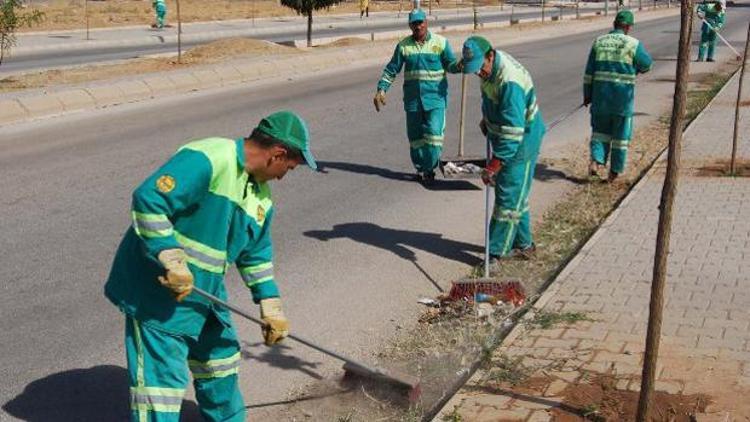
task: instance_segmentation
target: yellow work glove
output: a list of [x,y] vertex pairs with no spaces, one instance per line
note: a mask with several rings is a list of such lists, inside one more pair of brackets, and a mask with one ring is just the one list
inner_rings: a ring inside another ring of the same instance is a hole
[[386,102],[385,97],[385,92],[382,90],[378,90],[375,95],[373,101],[375,107],[377,112],[381,111],[380,110],[381,105],[385,106]]
[[260,310],[261,318],[265,324],[262,328],[262,332],[266,346],[270,346],[279,342],[289,334],[289,323],[284,315],[280,298],[270,298],[260,300]]
[[183,249],[168,249],[160,252],[157,257],[166,270],[165,276],[159,276],[158,281],[165,287],[171,290],[178,302],[182,301],[185,297],[191,293],[194,282],[194,278],[187,265],[187,257]]

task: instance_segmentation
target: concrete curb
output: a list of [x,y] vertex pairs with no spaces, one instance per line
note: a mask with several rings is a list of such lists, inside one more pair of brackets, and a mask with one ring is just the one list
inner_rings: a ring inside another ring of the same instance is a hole
[[[348,47],[299,55],[280,56],[247,62],[226,63],[180,71],[141,75],[126,79],[93,82],[84,86],[62,88],[55,91],[38,93],[25,91],[13,92],[0,97],[0,127],[32,120],[85,110],[182,94],[193,91],[223,87],[283,76],[302,76],[314,71],[319,71],[341,67],[342,63],[362,65],[384,62],[392,52],[394,46],[383,43],[367,47],[367,54],[363,54],[363,46]],[[407,31],[394,31],[372,35],[376,40],[404,36]],[[456,27],[441,27],[442,30],[472,30],[473,26],[460,25]],[[331,37],[317,40],[319,44],[349,37]],[[508,24],[483,25],[482,28],[497,28],[509,25]],[[524,19],[523,22],[540,22],[540,18]],[[581,16],[595,16],[595,12]],[[678,12],[680,9],[663,9]],[[651,18],[659,19],[661,15]]]
[[[631,189],[613,211],[609,214],[596,231],[586,242],[577,253],[564,267],[525,315],[522,319],[526,321],[532,319],[537,311],[542,310],[559,291],[565,280],[581,263],[613,225],[623,210],[654,176],[661,162],[665,161],[668,151],[666,147],[657,157],[646,172]],[[693,126],[712,105],[725,89],[732,83],[733,79],[739,77],[739,72],[735,72],[711,100],[690,123],[683,133],[683,139]],[[498,348],[512,344],[524,331],[524,325],[518,322],[498,346]],[[433,420],[437,421],[444,411],[458,404],[455,400],[455,394],[443,407]],[[468,381],[475,377],[473,375]]]

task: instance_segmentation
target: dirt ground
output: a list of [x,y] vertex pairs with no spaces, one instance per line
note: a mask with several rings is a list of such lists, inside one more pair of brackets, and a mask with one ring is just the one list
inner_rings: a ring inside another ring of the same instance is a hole
[[[28,7],[45,13],[46,17],[45,21],[31,28],[25,28],[21,31],[41,31],[67,29],[84,29],[86,22],[86,8],[88,10],[90,28],[136,25],[150,25],[154,20],[154,13],[149,0],[116,0],[92,1],[78,0],[55,0],[37,1],[31,0]],[[202,21],[294,16],[295,12],[291,9],[280,5],[279,1],[259,0],[180,0],[180,14],[183,23]],[[369,12],[407,10],[411,9],[411,2],[407,0],[376,1],[369,2]],[[329,8],[314,12],[314,16],[359,12],[359,1],[346,1]],[[458,0],[443,0],[433,2],[433,8],[454,8],[458,5],[468,7],[471,3]],[[176,0],[167,0],[167,22],[176,23]],[[480,0],[477,5],[498,5],[498,1]],[[424,0],[421,5],[425,10],[429,7],[429,0]]]
[[[730,176],[730,160],[725,159],[723,160],[719,160],[702,166],[697,169],[697,176],[704,177],[725,177]],[[746,160],[738,160],[735,164],[735,177],[750,177],[750,161]]]

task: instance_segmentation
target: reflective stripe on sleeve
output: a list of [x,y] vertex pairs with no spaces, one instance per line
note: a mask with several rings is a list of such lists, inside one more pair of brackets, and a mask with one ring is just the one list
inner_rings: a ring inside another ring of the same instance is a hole
[[133,211],[132,214],[133,226],[136,233],[138,235],[145,238],[151,238],[171,236],[174,233],[173,226],[166,215],[162,214],[152,214]]
[[240,275],[247,286],[250,287],[273,279],[273,264],[269,262],[253,266],[239,268]]

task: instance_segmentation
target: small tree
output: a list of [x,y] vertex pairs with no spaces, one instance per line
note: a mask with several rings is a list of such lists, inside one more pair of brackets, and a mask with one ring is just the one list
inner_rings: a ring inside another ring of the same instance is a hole
[[44,17],[43,13],[37,10],[29,13],[20,13],[19,9],[23,8],[22,0],[0,0],[0,65],[5,57],[10,51],[10,50],[16,43],[15,33],[18,28],[24,26],[31,26],[42,21]]
[[343,0],[281,0],[281,4],[294,10],[300,15],[307,16],[307,46],[311,48],[313,13],[314,10],[318,10],[332,6],[342,1]]

